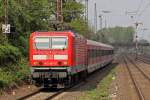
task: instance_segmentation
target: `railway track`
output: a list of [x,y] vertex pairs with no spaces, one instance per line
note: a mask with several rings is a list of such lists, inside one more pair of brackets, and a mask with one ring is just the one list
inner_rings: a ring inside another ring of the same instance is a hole
[[140,71],[145,78],[149,80],[150,83],[150,79],[149,75],[147,75],[143,69],[138,65],[137,65],[135,61],[133,61],[133,59],[129,57],[127,57],[130,62]]
[[49,90],[40,89],[36,91],[35,91],[32,93],[22,97],[21,97],[16,100],[40,100],[38,99],[45,100],[49,100],[57,96],[63,92],[64,90],[53,91]]
[[150,86],[150,77],[145,73],[143,69],[139,68],[141,67],[135,63],[134,60],[129,57],[125,56],[124,59],[124,63],[127,68],[128,71],[134,86],[137,93],[137,95],[139,99],[140,100],[149,100],[150,96],[149,95],[150,89],[149,84]]
[[148,58],[144,56],[141,57],[140,55],[138,58],[138,60],[150,65],[150,58]]
[[55,98],[61,94],[69,90],[69,89],[76,88],[82,85],[84,82],[80,82],[80,83],[69,88],[61,89],[50,89],[46,88],[44,89],[40,89],[36,91],[35,91],[32,93],[19,98],[16,100],[50,100]]
[[[54,99],[58,97],[62,94],[70,90],[78,88],[86,84],[87,81],[85,80],[80,80],[78,84],[77,82],[77,84],[72,86],[73,87],[58,90],[57,91],[53,90],[46,89],[46,92],[44,89],[40,89],[36,91],[33,92],[33,93],[26,95],[22,97],[17,98],[17,100],[49,100]],[[92,73],[89,75],[93,75],[96,71]],[[99,71],[98,69],[97,71]]]

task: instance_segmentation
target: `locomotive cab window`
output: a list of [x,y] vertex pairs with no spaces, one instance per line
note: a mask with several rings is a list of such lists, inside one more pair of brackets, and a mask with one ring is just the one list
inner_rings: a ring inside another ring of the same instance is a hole
[[66,49],[67,47],[67,38],[65,37],[52,37],[52,49]]
[[37,37],[35,38],[34,39],[33,48],[36,49],[49,49],[50,47],[50,43],[51,45],[50,40],[48,37]]

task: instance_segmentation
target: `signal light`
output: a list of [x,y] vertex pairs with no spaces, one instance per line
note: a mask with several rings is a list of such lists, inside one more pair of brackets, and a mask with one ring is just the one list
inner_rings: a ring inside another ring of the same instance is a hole
[[39,63],[38,62],[34,62],[34,65],[38,65]]

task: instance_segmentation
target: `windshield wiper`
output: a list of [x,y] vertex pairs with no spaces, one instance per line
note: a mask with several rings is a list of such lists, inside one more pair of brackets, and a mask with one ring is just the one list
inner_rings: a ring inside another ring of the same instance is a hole
[[[36,44],[36,42],[35,42],[34,43],[34,47],[37,51],[38,49],[38,48]],[[35,38],[34,40],[35,41]]]

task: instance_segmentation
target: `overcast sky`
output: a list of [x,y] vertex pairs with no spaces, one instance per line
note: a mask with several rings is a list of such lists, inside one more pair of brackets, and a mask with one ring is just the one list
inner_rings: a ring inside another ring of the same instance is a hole
[[[122,26],[129,26],[134,25],[133,23],[137,21],[143,23],[143,25],[140,25],[138,31],[139,37],[141,38],[145,38],[150,40],[150,30],[146,30],[144,31],[140,29],[142,28],[146,28],[150,29],[150,0],[89,0],[89,22],[93,24],[91,25],[94,25],[94,3],[98,4],[97,5],[97,13],[98,15],[102,14],[103,16],[103,27],[105,26],[104,22],[105,18],[107,22],[107,27]],[[126,12],[134,12],[138,10],[139,8],[139,13],[143,14],[140,16],[134,16],[134,17],[132,20],[129,14],[126,14]],[[102,12],[103,10],[108,11],[112,12],[110,13],[104,13]],[[100,27],[99,24],[99,17],[98,20],[98,28]],[[149,7],[148,5],[149,3]],[[144,13],[141,13],[142,12]]]

